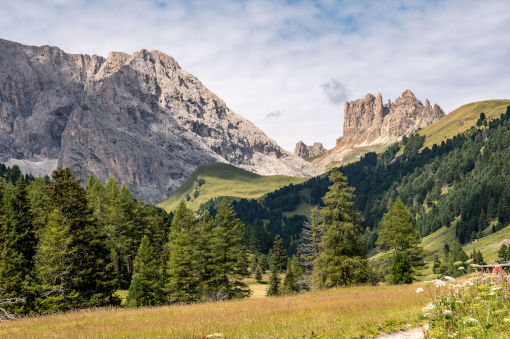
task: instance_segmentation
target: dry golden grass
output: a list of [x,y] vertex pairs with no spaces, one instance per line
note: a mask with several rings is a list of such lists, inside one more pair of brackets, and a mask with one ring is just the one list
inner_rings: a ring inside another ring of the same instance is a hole
[[303,295],[257,299],[250,299],[189,305],[134,309],[112,308],[79,311],[58,315],[30,318],[0,323],[0,337],[5,338],[131,338],[196,338],[213,333],[222,333],[225,338],[309,338],[314,335],[318,338],[345,338],[365,336],[373,336],[382,330],[390,330],[396,326],[415,321],[420,309],[426,302],[426,297],[415,293],[418,284],[406,286],[361,286],[312,292]]

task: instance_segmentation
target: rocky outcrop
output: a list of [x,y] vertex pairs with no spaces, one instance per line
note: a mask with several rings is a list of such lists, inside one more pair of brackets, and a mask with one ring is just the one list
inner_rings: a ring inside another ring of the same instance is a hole
[[418,129],[434,122],[444,116],[444,111],[436,104],[432,107],[427,99],[423,105],[410,90],[406,90],[402,94],[393,104],[390,100],[387,104],[384,104],[380,93],[375,96],[369,93],[362,99],[357,100],[345,103],[344,114],[343,135],[337,142],[338,146],[345,148],[361,145],[378,144],[385,144],[393,142],[404,135],[408,135]]
[[424,104],[419,100],[415,96],[410,90],[406,90],[393,104],[390,100],[385,105],[380,93],[375,96],[368,93],[364,98],[345,103],[344,113],[343,134],[337,141],[336,146],[320,157],[315,159],[311,162],[319,168],[326,169],[344,164],[348,161],[354,161],[364,154],[371,151],[383,151],[386,146],[399,140],[402,136],[407,135],[442,118],[444,114],[443,110],[436,104],[432,107],[427,99]]
[[47,46],[37,47],[27,46],[0,39],[0,162],[24,165],[24,170],[40,174],[58,165],[70,167],[85,179],[93,172],[102,182],[113,176],[146,201],[155,202],[167,197],[199,165],[217,162],[225,162],[262,175],[278,174],[305,176],[318,174],[318,170],[307,162],[285,151],[251,123],[230,110],[223,101],[202,85],[198,79],[183,70],[173,58],[159,51],[140,50],[132,55],[113,51],[108,57],[68,54],[58,48]]
[[311,146],[307,146],[303,141],[299,141],[296,145],[295,147],[294,154],[295,155],[302,158],[307,158],[316,156],[321,154],[325,152],[326,150],[322,144],[323,143],[316,142]]

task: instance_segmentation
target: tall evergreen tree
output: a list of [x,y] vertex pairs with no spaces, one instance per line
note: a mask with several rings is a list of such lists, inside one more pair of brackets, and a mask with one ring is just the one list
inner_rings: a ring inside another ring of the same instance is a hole
[[347,186],[346,179],[338,170],[332,170],[329,177],[332,184],[323,199],[324,205],[320,210],[322,218],[321,230],[322,232],[321,251],[315,263],[314,272],[318,287],[323,288],[359,283],[367,281],[368,267],[368,262],[365,256],[365,250],[359,214],[353,210],[352,194],[353,189]]
[[278,271],[274,265],[271,270],[271,272],[269,280],[269,286],[266,292],[267,297],[268,296],[276,296],[280,294],[280,279],[278,275]]
[[244,297],[249,295],[250,291],[246,284],[242,282],[243,277],[248,275],[248,262],[246,256],[246,249],[244,245],[242,237],[244,230],[244,225],[236,218],[232,207],[227,200],[223,200],[220,204],[214,222],[215,226],[212,231],[209,242],[210,255],[212,259],[208,268],[211,274],[210,278],[207,282],[209,293],[212,292],[207,298],[220,299],[227,299]]
[[187,303],[200,301],[202,294],[202,275],[203,261],[201,257],[196,242],[199,231],[197,225],[197,221],[193,211],[186,207],[185,201],[181,201],[174,215],[172,222],[168,245],[169,257],[166,266],[167,281],[165,287],[169,295],[169,302],[174,303]]
[[272,266],[276,267],[278,273],[284,272],[286,268],[287,264],[287,255],[283,245],[283,241],[279,234],[277,234],[274,239],[272,250],[271,263]]
[[24,303],[17,304],[5,307],[11,312],[17,314],[27,314],[33,311],[35,295],[35,288],[33,276],[34,260],[34,256],[37,242],[35,233],[34,220],[27,194],[27,189],[24,178],[21,174],[18,178],[16,185],[8,184],[6,188],[3,183],[0,183],[1,199],[2,204],[0,212],[0,281],[2,284],[4,298],[24,298]]
[[140,244],[134,263],[134,273],[128,293],[127,300],[126,302],[128,306],[133,307],[158,305],[160,303],[164,300],[162,284],[159,268],[159,263],[155,254],[152,246],[148,237],[144,236]]
[[71,295],[76,294],[77,297],[69,298],[68,308],[82,308],[118,304],[119,300],[114,295],[116,287],[116,281],[110,259],[110,254],[105,244],[107,238],[104,233],[98,226],[97,222],[93,215],[92,210],[88,205],[85,192],[76,176],[69,168],[63,169],[59,168],[52,173],[52,182],[47,186],[48,210],[53,211],[57,209],[61,216],[64,224],[68,227],[71,238],[68,250],[69,256],[68,260],[69,280],[68,289]]
[[76,256],[75,249],[71,248],[72,236],[70,232],[69,226],[65,221],[58,209],[54,209],[49,215],[47,223],[41,233],[37,253],[35,257],[35,269],[37,278],[41,285],[41,297],[38,298],[38,312],[43,313],[53,313],[60,310],[70,309],[73,303],[73,299],[77,297],[77,292],[72,290],[70,271],[69,267],[72,265],[72,258]]
[[[424,252],[420,244],[420,239],[418,231],[415,225],[414,218],[398,197],[394,202],[388,202],[388,211],[383,216],[381,223],[381,229],[376,243],[383,249],[395,251],[393,255],[392,266],[396,264],[400,264],[399,269],[410,268],[408,274],[403,272],[398,273],[399,277],[406,277],[394,279],[392,276],[391,281],[396,281],[400,283],[406,282],[410,283],[407,278],[409,276],[414,277],[416,269],[424,267]],[[398,252],[400,251],[405,252],[405,255]]]

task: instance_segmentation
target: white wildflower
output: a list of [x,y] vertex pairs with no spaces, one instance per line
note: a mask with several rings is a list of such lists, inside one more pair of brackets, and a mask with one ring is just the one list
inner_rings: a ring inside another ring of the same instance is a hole
[[491,292],[487,294],[491,296],[493,296],[497,294],[495,292]]
[[444,279],[450,281],[454,281],[455,279],[453,277],[449,276],[445,276]]
[[437,287],[441,287],[446,285],[447,284],[443,281],[439,279],[435,279],[433,282],[436,288]]
[[462,266],[458,267],[458,270],[462,270],[466,269]]
[[429,303],[428,305],[422,308],[422,312],[426,313],[431,311],[435,309],[435,305],[433,303]]
[[449,316],[453,314],[453,311],[447,309],[443,311],[444,316],[445,315],[448,315]]
[[455,302],[460,304],[464,303],[460,300],[456,300]]
[[491,288],[491,291],[496,291],[501,289],[503,287],[499,286],[496,286],[498,287]]
[[453,338],[458,336],[458,332],[453,332],[455,333],[448,334],[448,337]]
[[420,289],[419,287],[416,291],[417,294],[424,292],[424,289],[420,287]]
[[478,323],[478,320],[474,318],[470,317],[466,319],[462,322],[465,324],[474,324]]

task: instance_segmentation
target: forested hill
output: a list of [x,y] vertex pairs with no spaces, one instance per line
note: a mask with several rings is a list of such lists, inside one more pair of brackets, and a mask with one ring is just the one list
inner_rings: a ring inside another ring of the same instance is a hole
[[[364,219],[365,237],[368,248],[373,248],[377,237],[378,226],[389,200],[400,196],[406,207],[416,215],[416,223],[422,236],[428,235],[443,226],[455,227],[458,240],[464,243],[482,236],[482,231],[489,227],[488,231],[494,231],[507,225],[510,221],[510,105],[497,118],[489,120],[481,113],[475,126],[464,132],[431,147],[422,148],[425,137],[415,134],[401,143],[392,145],[383,154],[367,153],[360,161],[339,168],[347,177],[350,185],[355,188],[355,206]],[[303,223],[309,215],[311,207],[319,204],[329,185],[327,177],[322,175],[299,185],[290,185],[266,195],[263,199],[253,200],[241,199],[233,204],[239,218],[248,225],[250,244],[253,250],[267,251],[273,234],[280,234],[288,250],[294,251],[299,240],[299,233]],[[214,202],[210,201],[201,208],[214,211]]]

